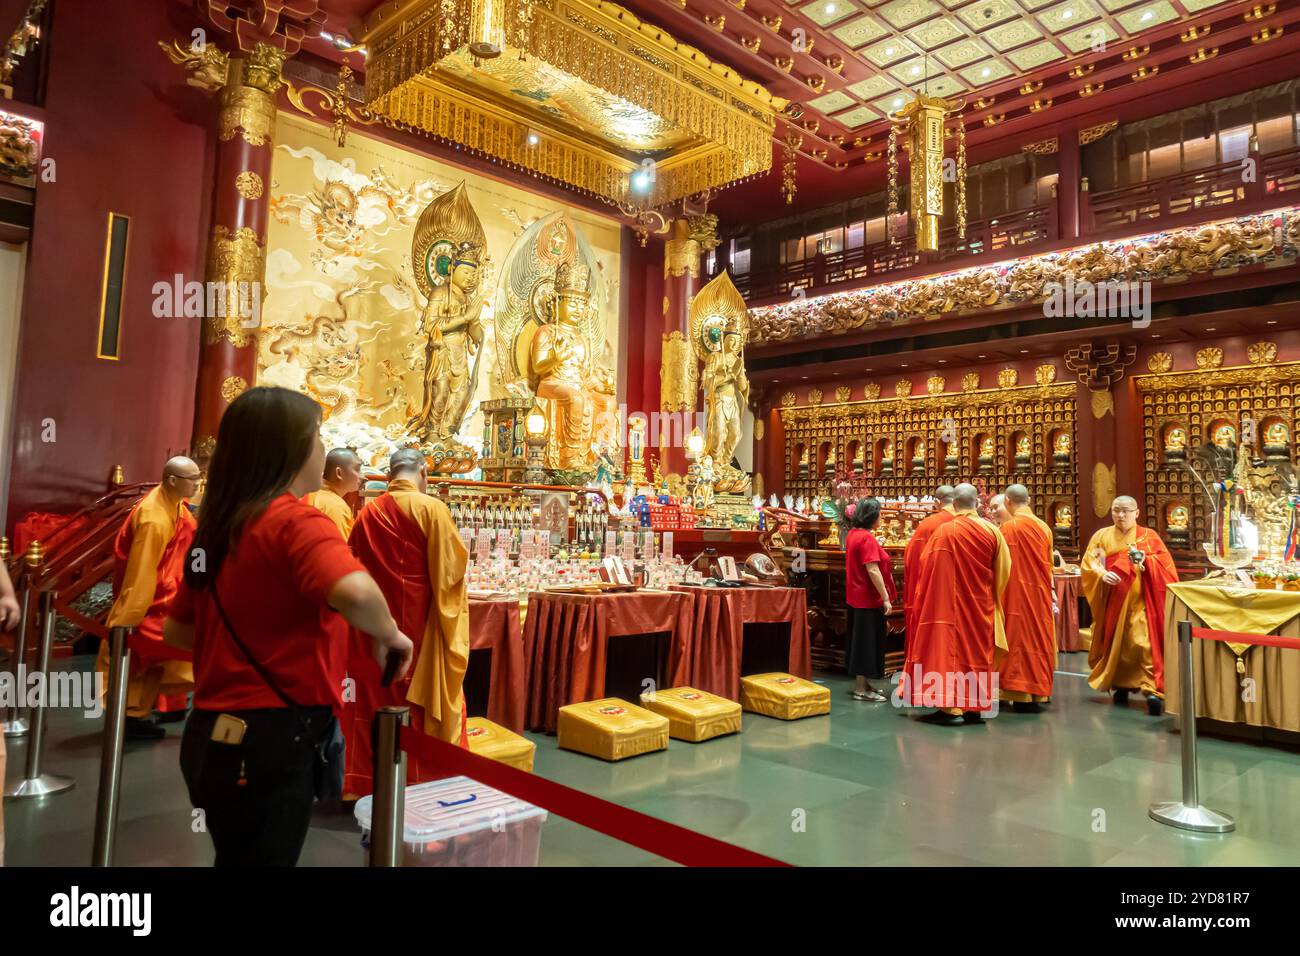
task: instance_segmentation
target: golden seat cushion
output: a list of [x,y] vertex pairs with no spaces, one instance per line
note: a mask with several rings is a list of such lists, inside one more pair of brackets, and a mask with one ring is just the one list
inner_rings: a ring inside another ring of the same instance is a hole
[[482,717],[474,717],[467,720],[467,740],[470,751],[527,772],[533,772],[536,745],[531,741]]
[[669,722],[667,718],[618,698],[606,698],[564,706],[558,712],[557,735],[559,747],[613,761],[668,748]]
[[742,710],[739,703],[690,687],[678,687],[659,691],[643,696],[641,702],[643,707],[667,718],[669,722],[669,736],[675,739],[697,742],[740,731]]
[[784,673],[766,673],[742,677],[741,702],[745,710],[784,720],[792,720],[830,713],[830,692],[828,688],[808,680]]

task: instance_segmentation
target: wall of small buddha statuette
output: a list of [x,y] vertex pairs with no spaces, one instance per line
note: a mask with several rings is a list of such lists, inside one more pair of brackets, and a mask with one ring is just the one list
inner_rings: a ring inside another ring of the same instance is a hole
[[1256,455],[1273,464],[1296,461],[1294,436],[1300,420],[1300,361],[1278,361],[1278,346],[1272,342],[1252,342],[1245,350],[1246,365],[1224,366],[1224,349],[1217,344],[1200,347],[1191,362],[1184,353],[1154,352],[1144,362],[1146,373],[1134,377],[1141,407],[1146,521],[1156,527],[1171,549],[1199,553],[1202,543],[1209,540],[1210,506],[1199,483],[1183,465],[1206,443],[1235,447],[1253,428],[1257,437]]
[[909,378],[888,384],[888,396],[876,382],[853,390],[841,385],[832,399],[815,387],[804,394],[808,404],[795,405],[792,392],[785,395],[781,415],[784,434],[785,492],[795,496],[825,495],[842,478],[881,497],[926,496],[940,484],[963,481],[982,482],[991,494],[1017,482],[1028,486],[1037,514],[1055,528],[1058,547],[1078,548],[1075,520],[1079,507],[1076,461],[1076,387],[1073,382],[1055,383],[1056,366],[1039,366],[1034,385],[1018,385],[1019,372],[1003,369],[996,387],[980,388],[979,376],[968,372],[951,392],[943,376],[932,376],[920,387]]

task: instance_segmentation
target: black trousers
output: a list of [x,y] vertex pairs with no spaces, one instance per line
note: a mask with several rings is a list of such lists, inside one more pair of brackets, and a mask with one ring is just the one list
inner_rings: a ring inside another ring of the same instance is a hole
[[850,629],[847,639],[846,669],[851,676],[859,676],[869,679],[879,679],[884,677],[886,626],[883,608],[859,608],[849,607]]
[[330,726],[331,710],[325,706],[292,710],[281,708],[226,712],[246,722],[246,731],[240,744],[217,743],[210,738],[219,712],[194,710],[189,718],[182,739],[181,768],[194,807],[203,811],[202,819],[216,850],[215,866],[295,866],[307,834],[314,797],[318,745]]

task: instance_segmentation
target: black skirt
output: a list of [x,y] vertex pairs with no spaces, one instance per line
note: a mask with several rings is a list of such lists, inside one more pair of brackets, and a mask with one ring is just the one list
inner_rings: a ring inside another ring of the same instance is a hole
[[847,642],[846,665],[849,675],[873,679],[884,678],[884,671],[886,628],[883,608],[859,608],[849,607],[850,629]]

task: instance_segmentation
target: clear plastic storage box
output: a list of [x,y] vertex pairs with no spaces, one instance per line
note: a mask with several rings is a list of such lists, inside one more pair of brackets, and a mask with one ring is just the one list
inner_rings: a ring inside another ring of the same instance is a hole
[[[459,776],[410,786],[406,790],[403,866],[537,866],[539,857],[542,828],[547,818],[546,811],[463,776]],[[356,802],[354,814],[363,831],[363,845],[369,846],[372,815],[372,796],[364,796]]]

